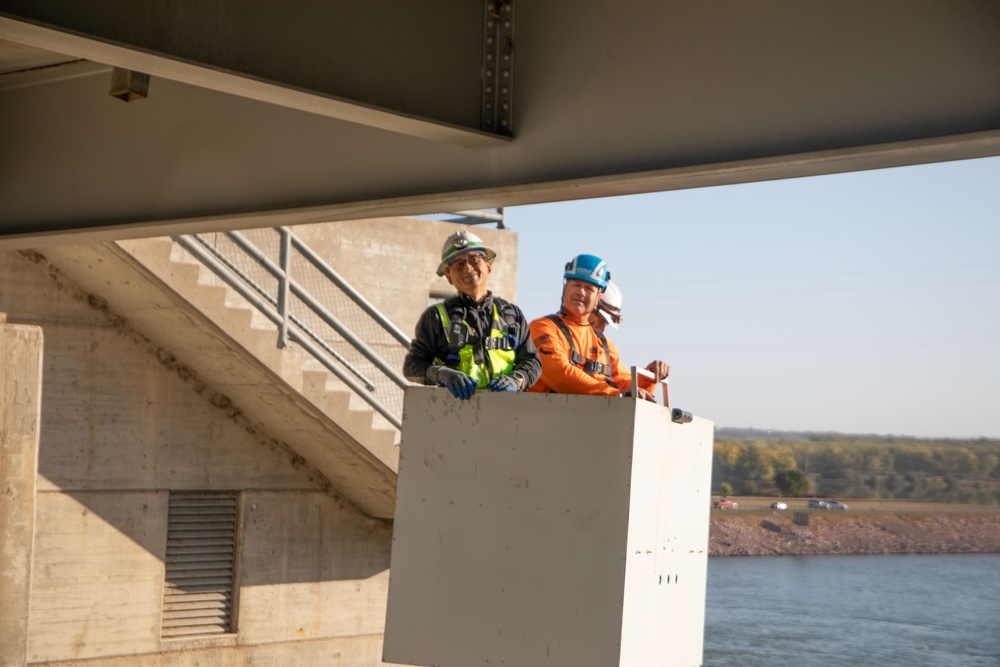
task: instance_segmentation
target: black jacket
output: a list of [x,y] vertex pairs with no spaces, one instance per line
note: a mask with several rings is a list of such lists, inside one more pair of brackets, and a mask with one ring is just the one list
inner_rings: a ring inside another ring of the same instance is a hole
[[[446,308],[458,306],[464,309],[466,321],[472,332],[488,336],[493,319],[493,307],[494,301],[501,312],[509,306],[513,311],[515,331],[514,335],[518,342],[513,373],[524,377],[523,391],[538,381],[541,373],[541,364],[531,337],[529,325],[519,307],[489,293],[479,305],[470,296],[459,294],[444,301]],[[436,373],[427,374],[435,359],[445,359],[448,354],[448,339],[435,304],[427,308],[418,321],[410,348],[404,360],[403,373],[409,380],[429,384],[436,384]]]

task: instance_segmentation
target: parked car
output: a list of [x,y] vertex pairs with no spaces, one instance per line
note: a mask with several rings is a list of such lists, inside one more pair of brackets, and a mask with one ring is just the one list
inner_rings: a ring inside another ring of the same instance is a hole
[[780,501],[776,501],[769,506],[773,510],[787,510],[787,504]]
[[730,500],[720,500],[715,503],[715,507],[718,509],[738,509],[738,503]]
[[807,506],[811,509],[823,509],[826,507],[826,503],[824,501],[813,499],[808,501]]
[[849,506],[837,500],[826,500],[825,503],[825,508],[835,510],[847,510]]

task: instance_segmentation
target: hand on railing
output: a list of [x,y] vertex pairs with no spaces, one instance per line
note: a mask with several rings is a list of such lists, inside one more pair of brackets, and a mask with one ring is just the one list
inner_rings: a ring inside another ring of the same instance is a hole
[[502,391],[506,391],[517,392],[519,389],[519,382],[517,378],[511,375],[501,375],[494,378],[490,383],[488,388],[493,392]]
[[471,377],[460,371],[445,367],[441,367],[438,371],[438,380],[454,397],[464,400],[469,399],[474,393],[476,389],[476,384]]
[[[660,373],[658,369],[653,370],[649,369],[645,369],[634,366],[631,369],[633,393],[634,397],[655,402],[655,399],[648,393],[638,388],[638,377],[641,376],[659,382],[663,385],[663,406],[669,407],[667,390],[668,384],[668,379],[664,373]],[[653,362],[657,364],[663,362]]]

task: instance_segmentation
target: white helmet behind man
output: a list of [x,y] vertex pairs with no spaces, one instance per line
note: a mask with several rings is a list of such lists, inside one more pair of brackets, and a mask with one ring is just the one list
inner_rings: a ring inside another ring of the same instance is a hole
[[614,282],[608,279],[606,289],[602,294],[596,310],[608,324],[617,329],[622,319],[621,309],[622,303],[622,295],[621,291]]

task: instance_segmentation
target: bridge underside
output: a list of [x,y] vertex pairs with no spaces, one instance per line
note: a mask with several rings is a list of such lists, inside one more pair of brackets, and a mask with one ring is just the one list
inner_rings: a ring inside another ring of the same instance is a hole
[[[525,204],[833,173],[1000,154],[1000,2],[918,0],[720,3],[635,0],[614,4],[584,0],[515,1],[426,0],[422,2],[221,0],[138,3],[128,1],[0,0],[0,248]],[[113,80],[131,82],[117,98],[109,94]]]

